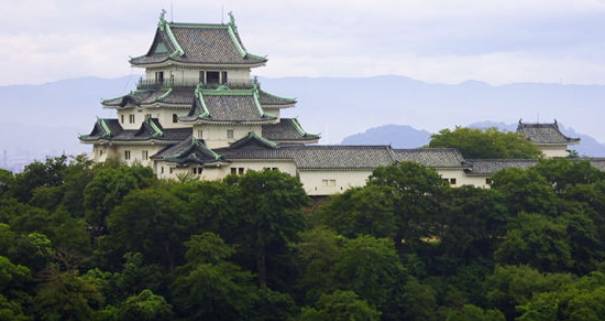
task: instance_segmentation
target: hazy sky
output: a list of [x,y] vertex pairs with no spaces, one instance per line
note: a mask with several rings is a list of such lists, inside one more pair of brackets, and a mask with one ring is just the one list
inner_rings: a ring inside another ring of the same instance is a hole
[[[256,0],[240,1],[173,0],[174,21],[221,22],[221,11],[234,11],[243,40],[250,52],[269,56],[268,66],[257,71],[259,75],[275,77],[288,76],[367,76],[383,74],[397,74],[432,82],[456,83],[471,79],[497,84],[516,82],[543,82],[593,84],[605,84],[605,0],[512,0],[450,1],[446,0],[382,1],[335,0],[267,1]],[[3,10],[0,32],[0,68],[4,73],[0,85],[44,82],[83,76],[113,77],[133,73],[127,61],[128,57],[143,54],[150,45],[161,8],[170,10],[171,0],[132,1],[128,0],[0,0]]]

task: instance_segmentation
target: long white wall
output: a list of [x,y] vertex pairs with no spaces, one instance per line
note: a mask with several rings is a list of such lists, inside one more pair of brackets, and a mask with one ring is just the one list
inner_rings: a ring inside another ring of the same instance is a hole
[[538,147],[543,154],[544,154],[545,158],[556,158],[567,157],[569,156],[569,152],[567,150],[568,146],[567,145],[555,146],[550,146],[538,145]]

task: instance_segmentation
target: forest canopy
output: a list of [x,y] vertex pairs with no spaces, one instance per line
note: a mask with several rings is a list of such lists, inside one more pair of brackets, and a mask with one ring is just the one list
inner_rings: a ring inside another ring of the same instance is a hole
[[157,180],[149,168],[111,163],[93,165],[83,157],[60,157],[30,164],[22,173],[0,172],[0,320],[89,320],[108,321],[131,320],[332,320],[486,321],[605,320],[605,175],[584,161],[563,159],[543,160],[530,169],[506,169],[495,174],[491,190],[466,186],[454,188],[443,182],[434,170],[414,163],[402,163],[376,169],[365,187],[354,188],[326,199],[309,199],[297,178],[275,171],[252,172],[214,182]]

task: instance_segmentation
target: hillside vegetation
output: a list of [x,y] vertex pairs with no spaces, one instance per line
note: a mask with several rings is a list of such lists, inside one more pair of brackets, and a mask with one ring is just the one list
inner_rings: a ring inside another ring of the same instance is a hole
[[365,187],[355,188],[318,203],[309,201],[298,179],[275,171],[250,172],[242,176],[231,176],[220,182],[200,182],[184,177],[180,183],[157,180],[149,168],[108,163],[94,166],[84,159],[60,157],[30,164],[22,173],[0,172],[0,320],[258,320],[341,321],[357,320],[462,321],[605,320],[605,174],[580,161],[547,160],[528,170],[507,169],[493,177],[493,189],[450,188],[434,170],[410,162],[376,169]]

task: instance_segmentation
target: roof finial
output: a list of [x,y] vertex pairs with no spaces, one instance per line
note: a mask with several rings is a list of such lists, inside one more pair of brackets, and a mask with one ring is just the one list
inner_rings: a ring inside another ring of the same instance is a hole
[[229,18],[229,23],[234,30],[235,31],[237,32],[237,29],[234,15],[232,11],[231,10],[228,14]]
[[158,25],[160,29],[161,30],[163,31],[165,27],[166,23],[165,17],[166,13],[167,13],[165,9],[162,9],[161,12]]

